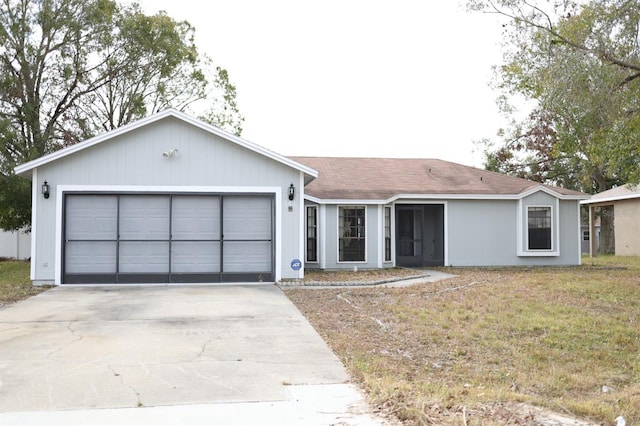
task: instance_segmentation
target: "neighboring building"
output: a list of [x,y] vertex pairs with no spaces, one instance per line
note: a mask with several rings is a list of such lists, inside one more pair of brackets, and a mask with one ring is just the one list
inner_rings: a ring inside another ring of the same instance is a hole
[[[591,233],[589,225],[581,225],[581,254],[590,254],[590,249]],[[599,246],[600,233],[600,229],[599,220],[596,220],[596,225],[594,230],[596,249],[597,250]]]
[[287,158],[175,110],[167,110],[17,167],[15,173],[33,180],[32,250],[31,279],[37,284],[233,282],[267,282],[303,278],[305,268],[380,268],[396,266],[465,265],[574,265],[580,263],[579,201],[587,195],[443,161],[407,159]]
[[[640,256],[640,187],[624,185],[594,195],[587,200],[584,200],[580,203],[589,207],[590,227],[592,233],[597,232],[598,224],[595,209],[606,206],[613,206],[614,230],[615,254],[622,256]],[[591,252],[594,257],[598,253],[597,246],[591,246]]]

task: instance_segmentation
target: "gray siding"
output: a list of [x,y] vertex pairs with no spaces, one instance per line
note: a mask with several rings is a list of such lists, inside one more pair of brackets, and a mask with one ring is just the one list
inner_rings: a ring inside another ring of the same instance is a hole
[[448,266],[471,266],[503,265],[512,264],[517,258],[516,253],[517,249],[516,236],[517,202],[513,201],[481,200],[454,200],[448,202],[447,212],[448,216],[448,245]]
[[[448,266],[499,266],[522,265],[575,265],[580,263],[578,201],[559,201],[559,211],[557,215],[558,221],[554,226],[558,226],[559,246],[559,256],[518,256],[518,232],[526,233],[526,208],[522,208],[522,216],[518,217],[518,201],[476,200],[453,200],[448,202]],[[553,204],[555,209],[555,198],[539,192],[521,201],[523,206],[532,205]]]
[[[187,191],[189,187],[234,188],[278,188],[281,192],[281,221],[275,225],[280,232],[281,262],[282,278],[301,278],[303,271],[293,271],[290,266],[292,259],[302,259],[300,214],[303,191],[301,187],[301,172],[216,136],[175,118],[169,117],[88,148],[38,168],[34,173],[34,187],[38,191],[37,198],[36,264],[32,267],[35,283],[54,281],[54,265],[61,260],[56,258],[56,246],[61,242],[55,240],[56,220],[57,187],[61,185],[95,186],[100,185],[117,185],[127,189],[137,186],[164,187]],[[293,210],[289,212],[286,191],[291,182],[296,186],[296,197]],[[51,197],[45,201],[39,193],[39,187],[45,179],[51,186]],[[179,154],[172,158],[165,158],[161,154],[170,149],[179,149]]]
[[581,251],[580,246],[581,242],[580,221],[580,207],[577,201],[560,200],[559,204],[560,210],[560,255],[557,264],[564,265],[576,265],[581,264]]
[[[555,197],[543,192],[537,192],[521,200],[447,200],[445,210],[445,261],[447,266],[484,266],[575,265],[580,263],[580,237],[578,212],[579,208],[578,201],[556,201]],[[321,239],[318,262],[307,266],[330,269],[375,268],[381,266],[379,262],[383,255],[383,224],[384,216],[380,213],[383,205],[367,205],[367,262],[338,262],[338,205],[325,205],[325,222],[320,221],[319,235]],[[554,248],[558,247],[558,255],[538,255],[522,254],[525,242],[523,237],[527,231],[526,208],[530,205],[549,205],[553,207],[554,226],[558,231],[554,243]],[[412,200],[411,203],[443,203],[436,200]],[[395,248],[395,220],[392,224],[392,247]],[[393,263],[382,262],[382,267],[392,267]],[[519,232],[522,246],[519,254]],[[391,256],[395,260],[395,252]]]

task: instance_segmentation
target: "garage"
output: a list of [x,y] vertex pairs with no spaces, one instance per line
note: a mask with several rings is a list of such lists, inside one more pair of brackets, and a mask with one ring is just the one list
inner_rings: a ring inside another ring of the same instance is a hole
[[178,283],[273,282],[274,278],[274,194],[190,193],[65,193],[63,197],[62,284],[109,284]]
[[304,186],[319,175],[316,170],[171,108],[49,154],[16,167],[16,174],[32,181],[31,281],[36,285],[86,284],[203,283],[272,283],[287,279],[296,280],[304,277],[304,193]]

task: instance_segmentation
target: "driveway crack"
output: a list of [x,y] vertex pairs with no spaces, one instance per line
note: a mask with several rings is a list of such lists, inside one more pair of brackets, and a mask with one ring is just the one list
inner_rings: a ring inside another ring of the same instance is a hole
[[80,334],[75,334],[78,332],[72,328],[73,324],[77,321],[73,320],[67,324],[67,329],[74,338],[70,341],[60,346],[54,350],[48,353],[46,357],[47,359],[51,359],[54,355],[60,352],[71,345],[82,340],[84,336]]
[[197,361],[204,357],[206,351],[209,345],[214,341],[220,339],[215,337],[207,340],[202,344],[199,353],[194,357],[192,361]]
[[121,384],[126,387],[135,395],[137,407],[142,407],[143,405],[142,400],[141,402],[140,394],[133,386],[126,382],[123,376],[118,372],[114,366],[108,364],[107,368],[112,372],[114,376],[118,378]]

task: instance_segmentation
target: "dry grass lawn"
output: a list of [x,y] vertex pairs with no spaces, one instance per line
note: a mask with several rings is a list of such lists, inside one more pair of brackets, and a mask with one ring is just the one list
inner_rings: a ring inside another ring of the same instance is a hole
[[34,287],[31,282],[29,277],[30,263],[27,261],[0,260],[0,307],[6,304],[15,302],[37,294],[49,288],[50,287]]
[[503,268],[443,269],[459,276],[441,282],[402,288],[345,288],[323,289],[303,288],[287,289],[286,293],[312,323],[367,392],[374,403],[409,424],[476,425],[509,424],[519,425],[540,424],[522,407],[536,406],[597,424],[614,424],[616,416],[623,415],[629,425],[640,424],[640,258],[600,257],[593,262],[587,257],[582,267],[558,268]]

